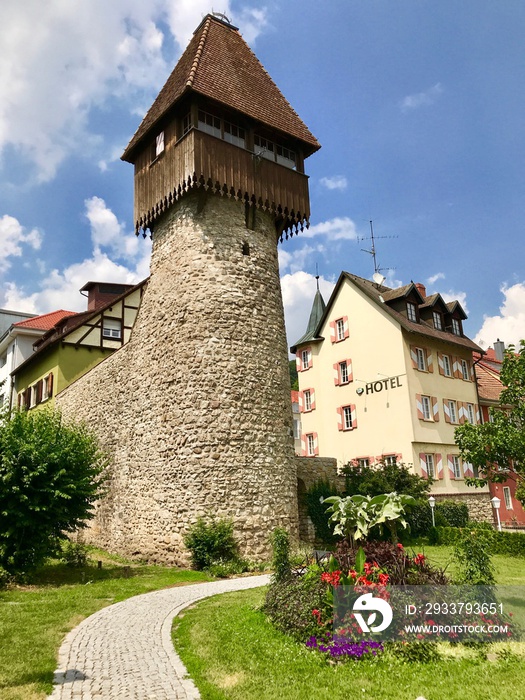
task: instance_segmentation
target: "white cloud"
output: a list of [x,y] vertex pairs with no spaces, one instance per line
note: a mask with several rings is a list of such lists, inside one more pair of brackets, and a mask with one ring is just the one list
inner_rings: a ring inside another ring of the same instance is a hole
[[24,246],[28,246],[35,250],[41,249],[42,235],[36,228],[28,231],[23,227],[17,219],[8,215],[5,215],[0,218],[0,272],[5,272],[11,265],[10,258],[22,256]]
[[440,290],[440,293],[445,302],[448,303],[458,301],[465,312],[468,316],[467,296],[465,292],[458,292],[451,290],[445,292]]
[[[161,28],[166,25],[182,50],[205,14],[210,11],[209,0],[152,0],[146,3],[141,0],[92,0],[85,2],[78,0],[26,0],[22,3],[6,0],[0,4],[0,25],[2,29],[2,51],[0,55],[0,155],[10,145],[33,165],[38,180],[47,181],[53,178],[61,162],[72,153],[93,154],[102,146],[102,139],[90,130],[89,119],[92,107],[103,107],[107,100],[115,97],[132,112],[144,112],[176,63],[177,55],[166,56],[165,37]],[[253,41],[266,23],[265,9],[244,11],[236,18],[247,39]],[[224,11],[231,16],[230,3],[224,0]],[[108,164],[99,154],[97,158],[103,168]]]
[[314,247],[309,245],[305,245],[297,249],[290,253],[280,246],[278,250],[279,264],[281,274],[287,271],[294,273],[302,270],[306,267],[313,268],[314,265],[324,253],[325,249],[323,245],[319,244]]
[[336,217],[329,220],[312,226],[301,233],[301,237],[310,238],[320,236],[324,236],[328,241],[343,240],[356,240],[358,239],[355,223],[348,217]]
[[347,181],[346,177],[342,176],[334,176],[330,177],[324,177],[320,179],[320,183],[325,187],[330,190],[339,190],[344,191],[347,187]]
[[507,344],[519,345],[520,340],[525,339],[525,281],[509,286],[503,285],[500,290],[505,298],[499,310],[501,314],[493,316],[484,316],[482,327],[475,337],[475,341],[485,347],[492,345],[499,338]]
[[401,111],[405,112],[425,106],[433,105],[435,102],[443,92],[443,89],[440,83],[437,83],[425,91],[413,94],[407,96],[401,101],[400,106]]
[[[94,197],[86,201],[86,215],[90,222],[93,247],[92,255],[81,262],[72,264],[62,270],[54,269],[43,277],[38,284],[38,291],[29,290],[13,282],[6,283],[0,295],[0,306],[32,313],[45,313],[64,308],[74,311],[86,310],[86,300],[78,291],[89,281],[102,281],[131,284],[135,284],[148,276],[151,251],[151,240],[136,239],[134,233],[126,233],[123,226],[101,198]],[[116,261],[110,255],[123,260],[125,264]],[[34,242],[32,232],[27,236]],[[101,249],[108,248],[110,254]],[[36,286],[33,277],[30,282]]]
[[430,277],[426,280],[426,284],[432,286],[439,280],[444,279],[445,279],[445,274],[441,272],[439,272],[434,275]]
[[[316,292],[317,284],[316,277],[303,271],[298,271],[292,274],[286,274],[281,277],[281,284],[285,317],[288,346],[297,341],[306,331],[314,297]],[[320,290],[326,303],[327,303],[335,285],[321,276],[319,282]]]

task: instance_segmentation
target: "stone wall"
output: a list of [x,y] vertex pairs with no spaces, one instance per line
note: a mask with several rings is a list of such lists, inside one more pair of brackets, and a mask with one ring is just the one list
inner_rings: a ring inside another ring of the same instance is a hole
[[144,295],[130,342],[56,397],[65,415],[83,419],[94,428],[114,462],[108,495],[99,505],[87,540],[127,556],[181,564],[188,560],[183,544],[183,535],[200,514],[233,517],[244,555],[254,558],[268,557],[268,534],[279,525],[297,536],[297,481],[294,450],[288,364],[274,225],[269,215],[257,213],[254,231],[246,228],[244,204],[215,195],[196,193],[184,197],[165,214],[155,229],[150,280]]
[[313,523],[308,515],[306,505],[303,499],[309,488],[316,482],[320,480],[328,481],[334,485],[342,492],[345,485],[345,481],[344,476],[337,474],[337,460],[332,458],[308,457],[295,457],[297,473],[298,495],[299,537],[302,542],[315,543],[315,533]]
[[476,521],[487,522],[494,525],[494,518],[493,509],[490,500],[490,495],[487,491],[486,493],[458,494],[449,494],[443,495],[433,494],[437,501],[441,501],[448,500],[466,503],[469,511],[469,518]]

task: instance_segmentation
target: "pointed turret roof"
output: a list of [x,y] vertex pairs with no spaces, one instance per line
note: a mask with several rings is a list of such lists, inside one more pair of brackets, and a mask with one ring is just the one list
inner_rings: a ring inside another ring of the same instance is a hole
[[290,105],[244,40],[236,27],[211,15],[207,15],[196,30],[188,46],[124,152],[122,159],[133,163],[133,152],[137,146],[167,112],[189,91],[196,92],[229,108],[240,112],[269,127],[280,131],[302,142],[307,157],[321,146]]
[[310,315],[306,332],[295,344],[294,347],[310,340],[316,339],[316,334],[317,328],[324,313],[326,305],[318,287],[317,288]]

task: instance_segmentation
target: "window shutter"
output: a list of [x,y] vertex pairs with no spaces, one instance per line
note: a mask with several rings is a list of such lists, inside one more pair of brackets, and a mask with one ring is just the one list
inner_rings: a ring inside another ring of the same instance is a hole
[[301,436],[301,454],[303,457],[307,456],[307,452],[306,437],[303,433]]
[[316,406],[315,399],[315,393],[314,389],[310,389],[311,395],[311,409],[312,411],[315,410]]
[[343,410],[342,406],[337,408],[338,420],[338,429],[339,431],[343,431]]
[[454,465],[453,455],[449,454],[447,456],[447,460],[449,472],[449,476],[451,480],[455,480]]
[[347,316],[343,316],[344,340],[345,339],[349,337],[349,325],[348,318]]
[[465,478],[472,478],[474,477],[474,473],[473,469],[472,464],[468,463],[469,462],[464,462],[463,465],[463,469]]
[[416,349],[414,346],[410,346],[410,354],[413,368],[416,369],[418,368],[418,364],[417,353]]
[[443,463],[442,459],[442,455],[438,453],[437,452],[435,456],[436,462],[436,469],[437,477],[439,480],[443,480],[444,476]]
[[416,394],[416,403],[417,415],[418,419],[424,420],[425,417],[423,411],[422,403],[422,399],[420,394]]
[[296,356],[296,366],[297,372],[301,372],[302,370],[302,364],[301,357],[300,353],[297,353]]
[[449,406],[448,404],[448,400],[444,399],[443,400],[443,410],[446,424],[447,423],[451,423],[450,412]]
[[349,382],[352,382],[353,380],[353,368],[351,359],[347,359],[346,362],[347,362],[348,378]]
[[453,356],[452,359],[452,373],[455,379],[456,378],[461,378],[462,376],[461,365],[460,361],[457,357]]
[[352,422],[352,427],[353,429],[357,428],[357,422],[356,409],[356,405],[351,405],[350,408],[351,408]]
[[340,382],[339,363],[335,363],[333,366],[333,370],[334,382],[335,386],[340,386]]
[[53,395],[53,373],[50,373],[48,376],[48,396],[50,399]]
[[423,478],[427,478],[428,480],[428,475],[426,459],[426,454],[422,453],[419,454],[420,464],[421,474]]
[[434,372],[433,365],[433,361],[432,354],[431,350],[426,349],[426,353],[427,365],[427,370],[430,374]]
[[43,381],[42,379],[38,381],[36,389],[36,403],[41,403],[42,399]]
[[336,343],[336,338],[335,321],[331,321],[329,325],[330,327],[330,339],[332,344]]
[[436,397],[431,397],[433,416],[433,420],[436,422],[440,421],[439,420],[439,407],[438,398]]
[[304,395],[302,391],[299,391],[298,394],[298,400],[299,412],[302,413],[304,412]]
[[312,355],[312,353],[310,349],[308,351],[308,368],[311,368],[313,364]]
[[318,435],[318,434],[314,432],[313,434],[314,454],[316,456],[320,455],[319,454]]
[[458,422],[459,424],[463,424],[468,421],[467,416],[468,416],[466,404],[463,402],[459,402],[458,400],[457,404],[458,410]]
[[443,376],[445,376],[445,374],[443,358],[442,354],[438,352],[437,354],[438,360],[438,366],[439,374]]

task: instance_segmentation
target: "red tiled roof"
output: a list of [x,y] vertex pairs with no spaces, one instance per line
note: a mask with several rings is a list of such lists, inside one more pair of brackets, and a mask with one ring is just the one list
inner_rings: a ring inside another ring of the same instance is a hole
[[51,329],[58,323],[65,318],[76,314],[76,312],[61,310],[56,311],[41,315],[13,324],[13,327],[18,328],[34,329],[46,331]]
[[299,391],[293,390],[291,390],[291,399],[292,403],[299,403]]
[[482,362],[478,362],[474,365],[478,387],[479,396],[481,401],[498,402],[502,391],[504,387],[499,377],[499,373],[489,366]]
[[124,152],[122,159],[133,163],[132,152],[141,140],[187,91],[192,91],[201,94],[270,127],[304,142],[308,156],[321,146],[285,98],[236,28],[208,14],[194,34],[188,46]]

